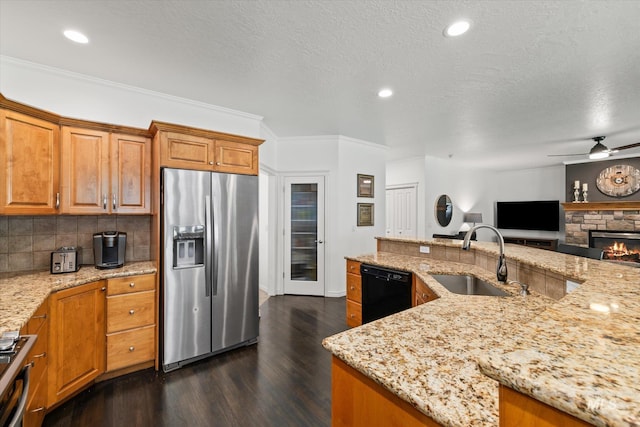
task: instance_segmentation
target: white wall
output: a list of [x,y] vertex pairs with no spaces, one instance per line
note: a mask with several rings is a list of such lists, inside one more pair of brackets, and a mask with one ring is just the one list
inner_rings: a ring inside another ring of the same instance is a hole
[[[280,138],[278,142],[277,168],[280,176],[321,175],[326,176],[325,187],[326,198],[325,203],[325,296],[342,296],[346,294],[345,277],[346,271],[345,256],[375,252],[376,246],[375,237],[384,235],[385,214],[384,210],[385,166],[384,156],[385,148],[378,145],[340,136]],[[375,203],[374,227],[356,227],[356,210],[358,201]],[[375,175],[374,198],[360,199],[356,197],[357,173]],[[280,265],[284,255],[280,255]],[[283,277],[280,270],[278,277]],[[279,202],[282,206],[284,201]]]
[[8,99],[49,111],[62,116],[147,129],[152,120],[162,121],[252,137],[260,137],[262,117],[255,115],[120,84],[62,70],[17,60],[4,56],[0,56],[0,92]]
[[[427,156],[387,163],[387,185],[397,185],[418,182],[418,238],[431,239],[433,234],[454,234],[461,230],[464,212],[478,212],[483,214],[483,222],[492,224],[493,198],[491,191],[491,185],[494,179],[494,173],[489,171],[458,166],[454,160],[448,159],[440,159]],[[435,215],[435,203],[441,194],[446,194],[451,198],[454,208],[452,220],[448,226],[443,227],[438,224]],[[482,232],[478,232],[478,238],[484,240]]]
[[[395,185],[418,182],[418,237],[429,239],[434,234],[456,234],[463,226],[463,212],[476,212],[483,214],[483,223],[495,225],[495,201],[547,200],[564,200],[565,172],[564,166],[498,172],[459,166],[453,159],[440,159],[427,156],[423,158],[413,158],[387,163],[387,185]],[[454,207],[453,219],[448,227],[441,227],[436,221],[434,212],[436,199],[442,194],[447,194],[452,200]],[[549,232],[518,230],[502,231],[506,235],[533,237],[562,238],[564,232]],[[478,240],[492,240],[496,238],[490,230],[478,230]]]

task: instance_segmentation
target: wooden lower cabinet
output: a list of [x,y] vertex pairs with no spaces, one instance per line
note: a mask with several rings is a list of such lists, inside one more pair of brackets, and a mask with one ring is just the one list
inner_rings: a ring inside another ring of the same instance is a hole
[[334,356],[332,360],[332,427],[360,427],[391,426],[414,427],[435,427],[440,425],[413,407],[408,403],[382,387],[356,370],[352,368]]
[[554,427],[558,426],[569,427],[584,427],[592,425],[575,417],[503,385],[500,385],[499,392],[499,421],[501,427]]
[[413,305],[415,306],[423,304],[434,300],[438,298],[437,294],[436,294],[425,284],[423,280],[418,277],[414,274],[413,276],[414,286],[414,292]]
[[112,279],[107,280],[107,327],[106,334],[107,344],[106,371],[110,372],[138,365],[155,360],[156,338],[155,309],[156,305],[155,274],[137,276]]
[[50,308],[51,316],[48,405],[50,407],[70,396],[93,382],[105,369],[105,297],[106,285],[105,281],[98,281],[59,291],[50,296]]
[[346,322],[349,327],[354,327],[362,325],[362,296],[360,268],[361,263],[353,260],[347,260],[347,266],[346,281],[347,285],[346,318]]
[[49,306],[48,300],[46,300],[36,311],[21,332],[21,334],[36,335],[37,339],[27,358],[27,363],[31,363],[30,384],[27,400],[27,404],[23,420],[23,427],[39,427],[42,423],[46,412],[47,404],[48,378],[48,354],[49,332]]

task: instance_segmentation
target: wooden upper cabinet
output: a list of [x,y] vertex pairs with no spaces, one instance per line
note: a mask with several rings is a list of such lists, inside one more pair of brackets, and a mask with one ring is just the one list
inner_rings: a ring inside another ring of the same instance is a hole
[[160,140],[160,144],[161,160],[162,166],[167,166],[177,168],[205,170],[211,170],[214,164],[214,143],[213,139],[173,132],[161,133]]
[[237,142],[222,140],[215,140],[215,170],[219,172],[257,175],[259,167],[258,160],[258,147]]
[[111,134],[111,174],[112,212],[123,214],[147,214],[151,212],[151,139],[147,137],[121,134]]
[[62,212],[72,214],[102,214],[106,213],[145,214],[150,213],[151,139],[141,136],[114,134],[98,130],[62,126]]
[[158,145],[160,149],[160,167],[167,167],[252,175],[257,175],[259,168],[258,150],[262,140],[171,124],[154,121],[151,126],[151,131],[159,141]]
[[73,214],[98,214],[108,212],[109,205],[107,201],[109,194],[109,132],[62,126],[62,145],[61,190],[62,212]]
[[58,213],[59,197],[59,126],[53,123],[9,110],[1,109],[0,117],[0,213],[18,215],[53,214]]

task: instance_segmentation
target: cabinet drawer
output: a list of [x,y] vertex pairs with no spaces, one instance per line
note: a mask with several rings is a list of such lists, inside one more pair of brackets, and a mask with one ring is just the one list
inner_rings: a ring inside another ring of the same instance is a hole
[[155,325],[107,335],[107,371],[111,371],[149,361],[155,359]]
[[143,291],[155,290],[155,274],[150,274],[146,275],[141,275],[108,279],[107,296]]
[[39,335],[39,330],[42,325],[46,323],[48,316],[48,305],[47,300],[44,301],[32,316],[27,323],[26,330],[26,334],[35,335]]
[[352,274],[347,272],[347,299],[351,300],[355,302],[361,303],[361,276]]
[[29,397],[23,419],[23,427],[39,427],[42,425],[46,411],[47,387],[47,374],[45,371],[41,377],[32,376],[31,380]]
[[107,333],[110,333],[143,326],[155,324],[155,314],[154,310],[155,304],[155,291],[147,291],[130,294],[112,296],[107,298]]
[[[30,375],[32,379],[39,379],[47,366],[48,360],[48,345],[49,325],[47,321],[39,330],[36,341],[27,358],[27,363],[32,363],[32,367]],[[31,387],[29,390],[29,396],[33,395]]]
[[347,273],[354,274],[360,276],[360,269],[361,263],[356,261],[351,260],[347,260]]
[[361,304],[354,302],[350,300],[346,300],[346,322],[349,327],[354,327],[362,325],[362,311]]

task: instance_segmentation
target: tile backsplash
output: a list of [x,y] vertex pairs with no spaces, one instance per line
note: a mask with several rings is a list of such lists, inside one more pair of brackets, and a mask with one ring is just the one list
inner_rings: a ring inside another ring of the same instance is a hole
[[144,261],[150,259],[150,246],[151,216],[141,216],[115,215],[117,216],[0,216],[0,272],[11,272],[49,269],[51,252],[63,246],[74,246],[82,248],[82,264],[94,264],[92,239],[94,233],[112,230],[127,232],[126,261]]

